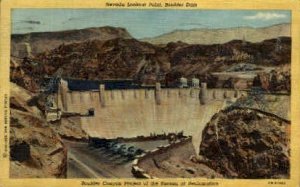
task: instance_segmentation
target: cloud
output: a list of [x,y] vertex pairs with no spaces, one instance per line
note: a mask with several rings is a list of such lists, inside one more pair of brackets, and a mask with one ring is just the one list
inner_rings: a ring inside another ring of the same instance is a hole
[[36,25],[42,24],[41,21],[29,20],[17,20],[19,21],[15,21],[15,23],[20,23],[33,24],[38,24]]
[[197,23],[184,23],[180,25],[187,26],[205,26],[203,24]]
[[23,20],[20,22],[31,24],[41,24],[41,22],[40,21],[28,20]]
[[20,31],[27,30],[33,30],[33,27],[21,27],[17,28],[14,28],[14,30],[22,30]]
[[280,19],[287,17],[287,15],[285,14],[274,13],[268,12],[259,12],[254,15],[246,16],[242,17],[247,20],[265,20]]
[[82,17],[73,17],[69,18],[65,21],[61,22],[64,24],[70,22],[83,21],[87,19],[88,18]]
[[80,20],[80,18],[71,17],[73,18],[69,18],[68,21],[73,21]]

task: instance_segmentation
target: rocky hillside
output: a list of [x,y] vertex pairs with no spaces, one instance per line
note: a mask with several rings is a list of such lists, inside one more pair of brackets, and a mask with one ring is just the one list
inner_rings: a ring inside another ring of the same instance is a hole
[[[75,44],[66,45],[55,49],[48,54],[41,54],[37,56],[36,61],[42,63],[40,64],[51,66],[47,69],[51,70],[52,67],[55,71],[59,67],[64,68],[64,75],[68,77],[79,77],[85,79],[106,79],[129,78],[134,78],[146,65],[155,66],[156,64],[161,67],[163,61],[159,59],[159,48],[147,43],[140,42],[134,39],[126,39],[116,38],[118,39],[109,40],[104,42],[102,41],[96,40]],[[160,56],[167,56],[167,54],[165,53]],[[154,70],[150,69],[149,73]]]
[[17,85],[27,89],[27,90],[32,91],[37,91],[39,88],[39,83],[40,81],[36,78],[39,78],[34,76],[29,72],[33,69],[34,65],[35,64],[29,64],[25,61],[27,60],[18,59],[20,58],[11,57],[10,64],[10,81],[17,84]]
[[18,57],[22,58],[29,55],[34,55],[41,52],[49,51],[63,44],[67,44],[97,39],[98,40],[108,40],[116,38],[131,38],[130,34],[126,30],[122,28],[109,27],[90,28],[77,30],[72,30],[52,32],[29,33],[27,34],[15,34],[11,36],[11,52],[12,56]]
[[[239,40],[234,40],[224,44],[212,45],[191,45],[179,42],[175,43],[170,43],[164,47],[160,46],[156,46],[149,43],[139,41],[135,39],[130,39],[118,38],[104,41],[98,40],[87,41],[79,43],[63,44],[56,48],[48,52],[41,53],[32,58],[26,58],[22,61],[18,60],[12,61],[11,66],[12,73],[11,76],[12,81],[27,88],[33,91],[43,76],[48,75],[50,76],[60,68],[63,68],[63,77],[98,80],[99,79],[126,79],[131,78],[138,82],[145,84],[152,84],[157,81],[161,81],[162,83],[171,84],[180,77],[183,76],[190,78],[195,76],[207,81],[216,82],[213,78],[207,75],[212,72],[220,72],[225,71],[236,64],[242,63],[255,64],[261,66],[278,66],[290,64],[291,54],[291,39],[287,37],[280,39],[280,49],[275,48],[279,40],[275,39],[267,40],[257,43],[244,42]],[[33,78],[30,81],[24,82],[23,78],[28,76]]]
[[52,130],[46,122],[40,110],[32,104],[33,95],[29,92],[13,83],[9,84],[11,89],[10,107],[10,176],[14,178],[25,178],[38,177],[42,178],[53,177],[63,178],[66,177],[67,152],[60,138],[55,131]]
[[203,156],[202,163],[204,163],[218,172],[229,178],[288,178],[290,170],[290,122],[268,113],[263,112],[256,110],[244,108],[229,108],[214,115],[212,119],[207,125],[203,131],[202,140],[200,147],[200,155]]
[[288,91],[290,94],[291,88],[291,71],[289,70],[287,71],[280,71],[282,72],[273,71],[269,73],[263,73],[259,74],[254,78],[253,82],[253,86],[262,88],[263,89],[274,92],[284,90]]
[[285,36],[286,38],[291,36],[290,24],[280,24],[272,26],[263,28],[257,28],[243,27],[239,28],[217,29],[202,29],[180,30],[174,31],[170,33],[164,34],[160,36],[152,38],[147,38],[142,40],[155,44],[166,44],[170,42],[180,41],[191,44],[220,44],[228,42],[235,39],[240,39],[240,40],[244,39],[251,42],[260,42],[264,40],[269,39]]

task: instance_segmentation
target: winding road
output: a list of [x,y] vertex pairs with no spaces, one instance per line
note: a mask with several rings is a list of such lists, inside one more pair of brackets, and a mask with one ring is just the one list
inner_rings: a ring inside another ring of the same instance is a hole
[[87,143],[66,141],[66,139],[64,142],[68,149],[68,165],[67,178],[133,178],[133,175],[131,173],[131,161],[126,158],[119,155],[115,155],[107,151],[102,148],[97,148],[89,147]]

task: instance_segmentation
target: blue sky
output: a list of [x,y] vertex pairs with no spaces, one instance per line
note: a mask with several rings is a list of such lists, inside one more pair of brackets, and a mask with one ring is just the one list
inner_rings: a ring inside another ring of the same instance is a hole
[[290,11],[280,10],[273,11],[267,10],[254,11],[250,10],[129,10],[124,9],[120,10],[110,9],[13,9],[12,14],[12,32],[15,33],[41,32],[48,31],[54,31],[92,27],[110,26],[126,28],[133,37],[138,38],[152,37],[177,30],[185,30],[199,28],[219,28],[242,27],[246,26],[253,27],[263,27],[281,23],[290,23],[291,18]]

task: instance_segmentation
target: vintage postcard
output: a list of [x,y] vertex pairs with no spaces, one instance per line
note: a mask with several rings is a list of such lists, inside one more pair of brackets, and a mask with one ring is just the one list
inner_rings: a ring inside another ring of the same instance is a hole
[[58,186],[182,186],[276,186],[299,187],[300,169],[299,159],[300,129],[300,59],[300,1],[294,0],[274,1],[188,0],[140,0],[74,0],[70,1],[54,0],[1,0],[1,61],[0,68],[1,87],[0,106],[0,187],[22,186]]

